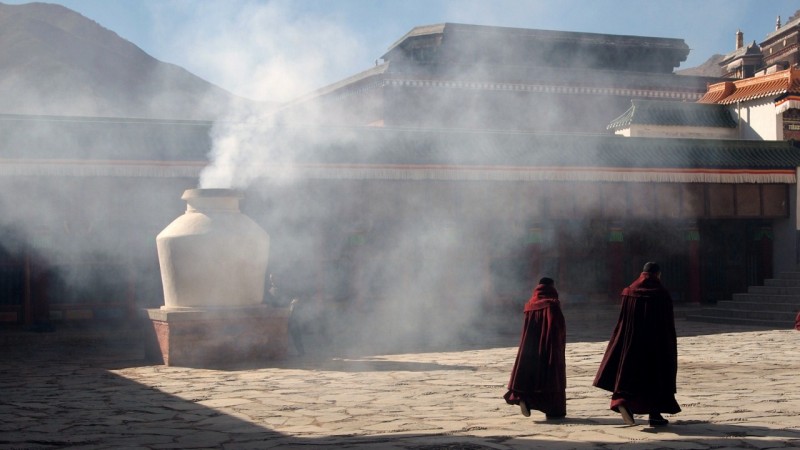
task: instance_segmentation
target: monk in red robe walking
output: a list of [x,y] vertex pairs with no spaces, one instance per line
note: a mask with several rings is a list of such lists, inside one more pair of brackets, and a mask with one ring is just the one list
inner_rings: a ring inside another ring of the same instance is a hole
[[503,396],[508,404],[519,405],[522,413],[526,417],[530,416],[530,410],[537,410],[545,413],[548,420],[562,419],[566,414],[566,377],[565,360],[566,330],[564,318],[553,279],[542,277],[524,308],[524,323],[521,341],[508,386],[508,392]]
[[649,414],[649,424],[654,427],[668,425],[668,420],[663,418],[661,413],[675,414],[682,411],[675,398],[677,369],[677,342],[671,297],[660,281],[661,270],[657,263],[647,262],[639,278],[622,291],[622,303],[620,315],[593,384],[597,387],[612,392],[611,409],[621,414],[624,421],[629,425],[635,425],[634,414]]

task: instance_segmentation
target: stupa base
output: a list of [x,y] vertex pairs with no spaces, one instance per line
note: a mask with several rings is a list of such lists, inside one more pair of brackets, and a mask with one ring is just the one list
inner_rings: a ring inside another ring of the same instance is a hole
[[148,361],[169,366],[200,368],[209,368],[256,363],[286,357],[289,342],[288,325],[290,310],[286,308],[277,308],[265,305],[243,307],[215,308],[145,309],[145,354]]

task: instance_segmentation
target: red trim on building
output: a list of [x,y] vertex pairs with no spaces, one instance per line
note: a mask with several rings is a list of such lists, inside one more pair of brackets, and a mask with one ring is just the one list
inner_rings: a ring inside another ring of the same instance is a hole
[[791,68],[771,74],[748,78],[731,82],[727,81],[710,85],[707,92],[698,102],[705,103],[730,104],[789,93],[800,93],[800,68]]

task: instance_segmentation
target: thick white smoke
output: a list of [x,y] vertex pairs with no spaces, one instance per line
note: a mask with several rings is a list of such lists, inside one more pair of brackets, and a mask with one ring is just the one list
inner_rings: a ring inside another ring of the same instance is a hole
[[291,168],[285,165],[287,148],[281,148],[279,131],[273,113],[283,104],[333,81],[335,77],[343,78],[352,67],[363,67],[369,60],[363,38],[345,27],[343,17],[323,17],[299,9],[291,1],[242,1],[234,8],[227,2],[186,3],[184,12],[187,16],[186,26],[178,30],[169,30],[170,36],[177,39],[168,43],[176,51],[190,55],[188,69],[201,68],[211,81],[226,87],[235,94],[257,102],[219,105],[224,114],[212,131],[213,148],[209,157],[211,163],[201,176],[200,187],[232,187],[242,189],[269,170],[273,177],[289,177]]
[[[295,2],[286,0],[268,1],[245,0],[234,2],[183,2],[183,13],[186,17],[185,25],[176,29],[163,30],[171,39],[163,44],[174,53],[187,55],[184,67],[195,73],[203,73],[209,80],[245,98],[274,105],[286,102],[332,81],[335,76],[343,78],[352,67],[362,66],[369,58],[361,37],[345,27],[341,17],[323,17],[296,7]],[[175,2],[162,6],[175,15]]]

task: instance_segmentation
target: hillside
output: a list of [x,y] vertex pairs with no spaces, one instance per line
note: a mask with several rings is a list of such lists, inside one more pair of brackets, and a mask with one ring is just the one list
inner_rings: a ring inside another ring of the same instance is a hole
[[723,70],[719,64],[725,56],[720,54],[713,55],[701,65],[694,67],[685,69],[677,70],[675,74],[682,75],[717,77],[721,77],[723,74]]
[[247,102],[175,65],[156,60],[133,44],[95,22],[61,5],[38,3],[11,5],[0,3],[0,84],[0,113],[23,114],[72,115],[177,119],[214,119],[221,106],[233,102]]

